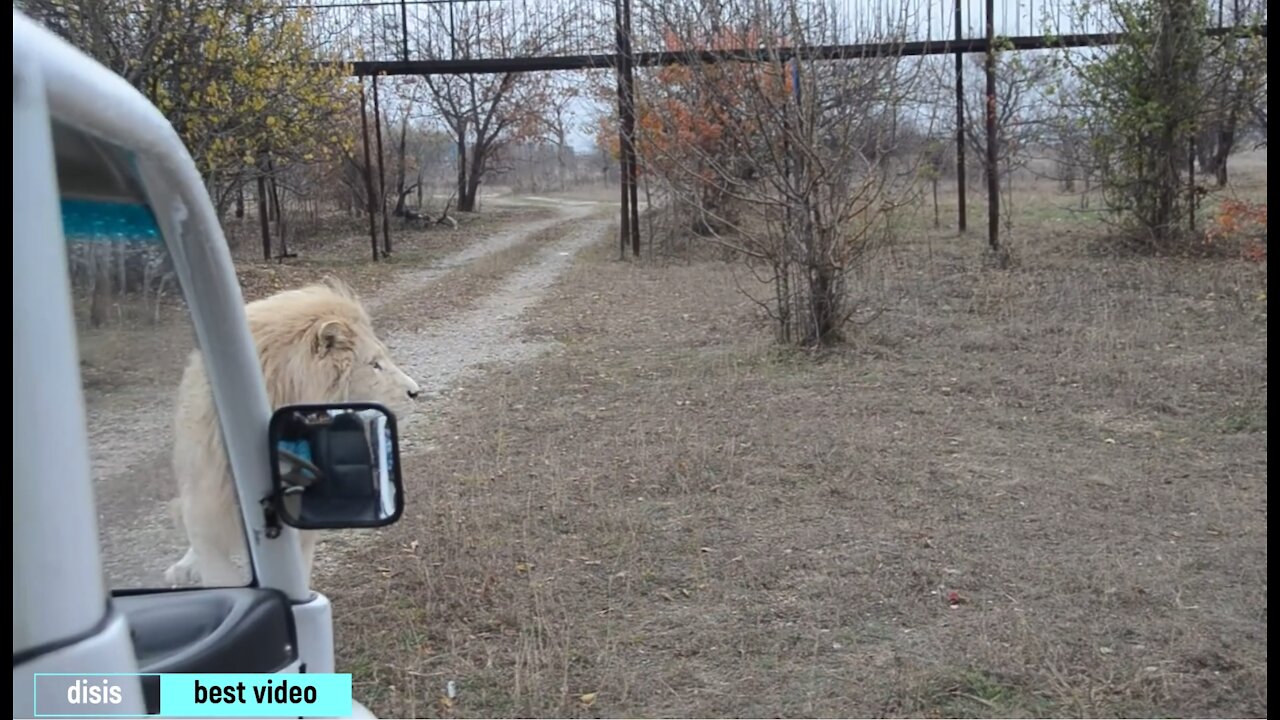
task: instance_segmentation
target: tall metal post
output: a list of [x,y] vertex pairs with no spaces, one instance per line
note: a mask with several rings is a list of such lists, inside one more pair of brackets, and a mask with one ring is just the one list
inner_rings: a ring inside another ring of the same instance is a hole
[[631,227],[630,231],[633,257],[640,256],[641,241],[638,208],[638,162],[635,139],[636,135],[634,63],[631,22],[631,0],[622,0],[624,11],[624,20],[623,37],[626,48],[626,88],[627,102],[626,129],[629,176],[629,220]]
[[407,0],[400,0],[402,40],[402,58],[405,62],[409,62],[409,46],[407,20]]
[[371,161],[368,134],[368,123],[364,79],[360,77],[360,101],[362,128],[362,137],[364,161],[364,177],[367,201],[366,205],[369,218],[369,227],[371,242],[372,256],[374,261],[379,260],[379,253],[374,201],[374,191],[371,170]]
[[986,30],[987,52],[985,62],[986,86],[985,118],[986,130],[986,174],[988,197],[988,240],[990,249],[997,252],[1000,248],[999,229],[999,196],[998,133],[996,103],[996,77],[995,72],[996,56],[994,22],[994,0],[986,0]]
[[614,0],[615,12],[616,47],[618,60],[617,75],[617,86],[619,109],[619,173],[621,198],[620,221],[620,259],[625,259],[628,247],[631,243],[630,198],[630,156],[628,152],[628,100],[626,79],[627,67],[627,58],[625,50],[623,0]]
[[387,211],[384,152],[381,129],[382,125],[382,119],[379,102],[379,79],[376,73],[372,78],[374,115],[379,175],[379,204],[381,208],[381,212],[383,231],[383,253],[389,255],[392,251],[392,242],[389,227],[389,220]]
[[[963,69],[964,52],[956,51],[955,56],[955,66],[956,76],[955,83],[956,105],[957,181],[958,205],[958,230],[962,233],[967,230],[966,170],[965,151],[965,123]],[[954,33],[957,44],[963,41],[961,0],[955,0],[954,13]]]

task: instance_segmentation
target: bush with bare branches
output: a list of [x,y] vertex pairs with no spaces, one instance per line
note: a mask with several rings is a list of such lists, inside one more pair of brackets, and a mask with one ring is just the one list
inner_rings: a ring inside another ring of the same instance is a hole
[[[766,297],[747,291],[771,315],[780,341],[814,347],[840,341],[856,308],[849,280],[892,236],[889,215],[915,191],[913,173],[894,159],[898,120],[919,68],[894,53],[823,60],[784,56],[785,48],[821,46],[835,37],[835,11],[820,5],[789,0],[730,0],[710,11],[696,4],[666,3],[651,10],[666,19],[668,49],[695,54],[722,46],[762,48],[764,62],[689,63],[660,71],[646,81],[637,107],[638,145],[643,171],[658,177],[674,202],[687,208],[700,235],[740,256],[770,289]],[[879,38],[891,42],[902,34],[880,30]]]

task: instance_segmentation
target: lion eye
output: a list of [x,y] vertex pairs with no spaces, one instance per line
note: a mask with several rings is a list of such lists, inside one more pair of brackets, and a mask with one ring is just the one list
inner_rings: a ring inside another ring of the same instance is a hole
[[379,371],[383,369],[379,361],[374,361],[373,360],[372,365],[374,369]]

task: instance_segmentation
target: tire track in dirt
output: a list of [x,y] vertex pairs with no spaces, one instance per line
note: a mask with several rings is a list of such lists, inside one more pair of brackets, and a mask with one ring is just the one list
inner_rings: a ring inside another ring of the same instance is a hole
[[[170,514],[169,503],[175,494],[169,463],[172,412],[177,379],[164,377],[149,385],[124,389],[89,402],[88,420],[99,515],[99,532],[107,582],[114,588],[164,587],[163,571],[186,550],[186,539]],[[422,333],[408,333],[389,323],[381,332],[405,371],[413,374],[430,394],[437,393],[463,371],[481,362],[522,357],[519,352],[501,352],[502,338],[518,330],[518,313],[533,303],[568,264],[572,254],[600,236],[606,221],[589,219],[595,208],[564,204],[556,217],[500,231],[423,269],[403,273],[380,295],[365,301],[374,318],[393,304],[413,303],[414,296],[453,271],[564,225],[564,239],[555,242],[524,266],[515,268],[495,293],[482,298],[456,318],[429,327]],[[412,444],[413,418],[405,424],[405,444]]]
[[395,302],[404,302],[407,296],[439,280],[452,271],[465,267],[488,256],[496,254],[527,241],[542,232],[587,216],[591,208],[567,205],[562,205],[558,216],[501,231],[481,241],[474,243],[428,267],[408,272],[398,278],[390,290],[364,302],[375,321],[380,310]]
[[[420,409],[404,425],[400,433],[401,452],[406,457],[429,446],[427,414],[434,399],[451,386],[469,376],[482,373],[496,365],[509,365],[529,360],[551,349],[555,343],[523,341],[520,337],[525,312],[538,303],[572,263],[577,253],[602,239],[613,224],[612,218],[589,216],[572,224],[572,230],[540,250],[531,262],[509,275],[498,288],[467,310],[418,332],[398,331],[383,334],[398,364],[422,385],[429,406]],[[322,592],[325,575],[351,572],[344,560],[346,554],[379,539],[377,531],[340,531],[328,533],[322,540],[315,561],[316,584]],[[410,465],[404,466],[402,479],[409,494],[423,487]]]

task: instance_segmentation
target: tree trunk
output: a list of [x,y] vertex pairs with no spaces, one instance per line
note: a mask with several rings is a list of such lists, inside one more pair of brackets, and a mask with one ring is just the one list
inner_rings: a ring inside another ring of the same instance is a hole
[[467,177],[463,187],[463,193],[459,196],[458,209],[461,212],[475,212],[477,205],[477,198],[480,182],[478,177],[471,175]]
[[458,156],[457,161],[457,180],[458,212],[472,212],[474,208],[474,196],[468,193],[469,184],[468,171],[468,161],[466,135],[466,126],[464,122],[460,127],[457,133],[457,139],[456,143]]
[[1219,130],[1214,161],[1215,166],[1214,171],[1218,187],[1225,187],[1228,182],[1228,161],[1230,153],[1234,145],[1235,137],[1234,128],[1229,127]]
[[557,162],[558,172],[559,188],[562,192],[567,189],[567,165],[565,157],[565,149],[567,142],[566,134],[562,123],[557,129]]
[[478,190],[480,185],[487,148],[483,147],[478,143],[472,150],[467,164],[460,163],[459,172],[459,187],[458,210],[462,212],[475,212],[477,208]]
[[270,226],[268,214],[268,197],[266,186],[265,174],[260,171],[257,177],[257,198],[258,212],[262,241],[264,260],[271,261],[271,241]]
[[270,173],[269,191],[276,224],[276,233],[280,243],[280,258],[288,256],[286,229],[282,210],[280,194],[276,177],[273,159],[268,154],[267,159],[267,166]]
[[401,217],[405,214],[405,198],[407,194],[405,188],[407,169],[407,142],[408,112],[406,111],[402,124],[399,141],[397,147],[396,189],[398,199],[394,211],[394,216]]
[[820,264],[809,268],[809,307],[808,330],[805,343],[817,346],[825,345],[839,340],[840,332],[839,302],[840,294],[837,286],[838,282],[835,269]]
[[1216,169],[1215,160],[1216,160],[1215,143],[1217,139],[1217,133],[1213,131],[1207,131],[1202,133],[1197,137],[1196,150],[1197,159],[1202,170],[1207,173],[1215,173]]
[[935,175],[932,179],[932,191],[934,214],[934,228],[940,228],[940,218],[938,194],[938,186],[939,182],[938,177]]

